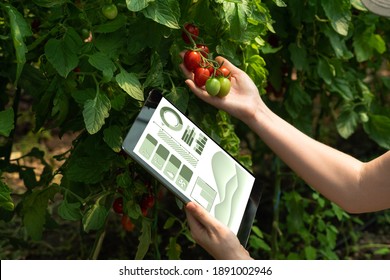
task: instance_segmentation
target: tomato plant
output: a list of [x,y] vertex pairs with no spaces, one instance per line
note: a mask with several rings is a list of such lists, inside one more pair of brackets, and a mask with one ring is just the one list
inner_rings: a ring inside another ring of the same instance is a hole
[[[358,1],[231,1],[215,0],[199,1],[187,0],[123,1],[115,0],[51,1],[42,0],[26,1],[7,0],[0,2],[0,183],[0,257],[11,258],[20,252],[19,258],[43,258],[84,259],[97,255],[101,258],[173,259],[210,258],[194,246],[185,221],[185,215],[172,196],[165,195],[155,201],[152,208],[141,205],[145,195],[159,193],[164,187],[121,151],[121,144],[151,89],[157,89],[239,161],[264,181],[264,201],[249,243],[249,250],[254,257],[275,259],[290,258],[337,258],[336,239],[358,240],[357,231],[350,228],[360,223],[314,193],[277,159],[260,140],[232,117],[204,103],[188,90],[179,67],[181,50],[186,49],[191,53],[186,64],[195,72],[198,67],[215,69],[210,77],[219,75],[225,65],[216,65],[213,60],[217,55],[224,56],[252,78],[264,100],[273,110],[302,131],[319,140],[354,153],[363,160],[390,148],[388,96],[390,80],[381,74],[387,71],[389,31],[388,20],[368,14]],[[134,226],[131,233],[124,237],[121,224],[110,221],[122,218],[112,210],[114,197],[123,196],[123,215],[128,216]],[[103,252],[110,233],[109,241],[132,245],[120,246],[121,250]],[[69,240],[69,249],[61,248],[52,240]],[[366,141],[347,146],[347,139],[353,141],[355,137]],[[48,253],[47,247],[53,255],[36,255]],[[266,92],[267,85],[275,90]]]
[[123,229],[128,232],[132,232],[135,228],[135,225],[129,216],[125,215],[122,215],[121,222]]
[[113,210],[118,214],[123,214],[123,197],[119,197],[115,199],[113,203]]

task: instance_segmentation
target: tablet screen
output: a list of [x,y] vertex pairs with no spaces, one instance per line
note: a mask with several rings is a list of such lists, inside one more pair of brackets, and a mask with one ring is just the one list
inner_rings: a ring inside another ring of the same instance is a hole
[[226,225],[237,235],[255,180],[254,176],[226,152],[166,99],[162,97],[156,108],[146,110],[142,118],[143,130],[135,144],[129,136],[125,139],[124,148],[130,155],[136,155],[136,159],[147,169],[185,202],[196,201],[221,222]]

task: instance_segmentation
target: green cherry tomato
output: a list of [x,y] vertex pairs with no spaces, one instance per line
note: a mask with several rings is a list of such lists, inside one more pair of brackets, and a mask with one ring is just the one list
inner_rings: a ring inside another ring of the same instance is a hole
[[231,86],[231,83],[229,79],[225,77],[219,77],[217,78],[220,83],[220,90],[218,94],[219,97],[223,97],[229,94]]
[[102,8],[102,12],[104,16],[108,19],[112,20],[116,18],[118,14],[118,10],[116,5],[114,4],[105,4]]
[[205,88],[209,95],[215,96],[218,95],[219,91],[220,91],[221,85],[218,79],[214,77],[211,78],[209,78],[206,82]]

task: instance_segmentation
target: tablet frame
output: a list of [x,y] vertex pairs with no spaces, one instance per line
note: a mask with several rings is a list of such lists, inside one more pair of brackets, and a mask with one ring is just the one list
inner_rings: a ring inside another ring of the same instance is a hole
[[[169,190],[177,196],[185,205],[187,203],[192,200],[186,196],[174,185],[162,176],[155,170],[142,158],[138,154],[134,152],[136,146],[160,102],[163,97],[160,91],[156,90],[151,90],[140,112],[134,122],[123,142],[122,149],[134,159],[139,164],[166,187]],[[257,179],[254,175],[255,180],[240,224],[237,236],[241,244],[245,247],[247,244],[260,201],[261,200],[262,188]],[[245,169],[253,176],[253,173],[248,170],[240,163],[228,153],[227,153],[236,163]],[[208,135],[194,123],[190,119],[186,118],[189,122],[198,128],[203,134]],[[209,139],[219,146],[223,151],[223,148],[211,138],[209,136]],[[173,104],[166,99],[171,105],[179,111]]]

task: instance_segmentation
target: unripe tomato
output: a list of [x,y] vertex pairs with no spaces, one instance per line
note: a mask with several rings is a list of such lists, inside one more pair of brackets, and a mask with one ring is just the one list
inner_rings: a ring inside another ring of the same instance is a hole
[[116,18],[118,14],[118,10],[116,5],[114,4],[105,4],[102,8],[102,12],[103,14],[106,18],[111,20]]
[[194,80],[195,84],[199,87],[201,87],[205,86],[206,82],[209,78],[211,75],[209,69],[200,67],[199,67],[195,69],[194,74]]
[[191,40],[189,36],[190,33],[191,38],[195,41],[199,35],[199,28],[193,24],[189,23],[188,23],[184,25],[184,28],[186,31],[183,30],[182,33],[182,38],[185,43],[190,44],[191,44]]
[[231,83],[229,79],[225,77],[218,77],[218,81],[220,82],[220,89],[218,95],[218,97],[223,97],[229,94],[231,86]]
[[197,51],[187,50],[184,56],[184,64],[185,66],[188,70],[193,72],[196,68],[198,68],[201,63],[202,60],[200,52]]
[[129,232],[133,231],[135,227],[135,226],[131,220],[129,216],[125,215],[123,215],[121,221],[121,222],[123,229]]
[[221,85],[218,79],[214,77],[207,79],[205,86],[206,86],[206,91],[207,91],[209,95],[215,96],[218,95],[219,91],[220,91]]

